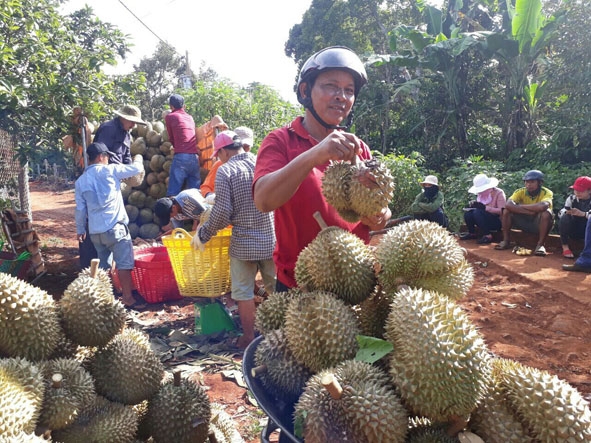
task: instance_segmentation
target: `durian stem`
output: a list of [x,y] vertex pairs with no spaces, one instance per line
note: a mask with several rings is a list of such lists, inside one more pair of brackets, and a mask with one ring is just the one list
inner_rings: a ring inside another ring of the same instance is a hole
[[218,443],[218,441],[213,432],[210,432],[208,436],[209,442],[212,443]]
[[56,388],[61,388],[63,383],[63,375],[59,373],[54,373],[56,374],[53,374],[51,379],[52,381],[52,387],[58,389]]
[[181,374],[182,370],[176,369],[177,370],[173,371],[173,385],[177,387],[181,385]]
[[95,258],[91,260],[90,269],[90,276],[95,279],[98,271],[98,267],[100,263],[100,259],[96,258]]
[[446,434],[451,437],[457,436],[459,432],[466,428],[468,421],[463,417],[454,415],[449,418],[448,427],[446,431]]
[[327,373],[321,378],[321,383],[324,387],[329,393],[333,399],[337,400],[341,398],[343,390],[340,384],[333,374]]
[[313,216],[321,228],[322,229],[326,229],[328,226],[322,217],[319,211],[316,211],[313,215]]
[[268,369],[267,365],[263,364],[263,365],[258,366],[251,369],[251,375],[253,378],[257,378],[260,375],[266,373]]

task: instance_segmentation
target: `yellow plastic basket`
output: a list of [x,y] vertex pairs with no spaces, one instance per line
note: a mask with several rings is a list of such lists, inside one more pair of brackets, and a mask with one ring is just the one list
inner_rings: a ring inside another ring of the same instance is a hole
[[171,234],[162,238],[163,243],[167,250],[179,290],[181,295],[188,297],[217,297],[231,291],[229,248],[232,230],[229,226],[221,231],[206,243],[204,251],[194,249],[191,245],[192,235],[183,229],[178,228],[173,230]]

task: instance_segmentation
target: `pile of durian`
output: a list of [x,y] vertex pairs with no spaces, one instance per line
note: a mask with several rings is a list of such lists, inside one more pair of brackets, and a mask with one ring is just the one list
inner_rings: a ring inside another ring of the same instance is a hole
[[203,388],[189,378],[181,376],[180,372],[168,373],[150,346],[149,337],[145,332],[127,326],[127,313],[121,302],[115,299],[109,274],[93,267],[83,271],[68,287],[59,301],[41,289],[7,274],[0,273],[0,442],[127,443],[140,441],[177,443],[210,441],[238,443],[244,441],[237,433],[231,418],[219,405],[211,404]]
[[456,239],[436,223],[413,220],[390,229],[375,247],[367,246],[352,234],[335,227],[327,227],[301,252],[296,265],[297,289],[273,294],[257,308],[256,327],[264,337],[254,351],[254,367],[251,373],[286,412],[293,408],[294,433],[308,443],[345,442],[484,442],[488,443],[561,442],[591,442],[591,414],[589,405],[575,388],[549,373],[492,355],[480,333],[456,302],[467,294],[473,282],[473,271]]

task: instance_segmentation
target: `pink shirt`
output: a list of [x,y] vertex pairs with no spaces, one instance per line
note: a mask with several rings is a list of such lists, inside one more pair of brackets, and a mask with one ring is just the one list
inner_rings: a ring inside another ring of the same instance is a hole
[[197,154],[197,149],[196,130],[193,117],[183,109],[175,109],[165,117],[165,121],[169,140],[173,145],[175,154],[183,153],[184,154]]
[[[354,233],[367,243],[369,242],[369,226],[359,223],[348,223],[341,218],[335,209],[326,202],[321,190],[321,181],[328,163],[312,170],[304,180],[290,200],[275,210],[275,231],[277,240],[274,253],[274,257],[277,273],[277,280],[289,287],[296,287],[294,271],[298,255],[317,235],[322,230],[312,215],[318,210],[328,226],[337,226]],[[262,143],[258,152],[252,189],[259,178],[280,169],[296,157],[316,145],[317,141],[311,137],[302,125],[302,117],[298,117],[292,123],[269,133]],[[362,141],[360,156],[363,160],[371,158],[370,149]]]

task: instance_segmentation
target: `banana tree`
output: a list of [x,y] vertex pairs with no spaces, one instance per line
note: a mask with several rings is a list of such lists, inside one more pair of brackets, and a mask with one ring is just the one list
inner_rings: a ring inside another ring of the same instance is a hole
[[539,130],[536,119],[536,106],[545,88],[539,81],[539,70],[540,64],[546,56],[546,50],[555,34],[558,26],[564,15],[558,14],[547,18],[543,15],[541,0],[516,0],[515,7],[511,5],[510,0],[506,0],[507,14],[511,23],[511,34],[498,34],[491,36],[487,39],[489,49],[494,52],[494,56],[500,63],[500,67],[505,73],[506,83],[504,89],[504,98],[500,105],[500,115],[503,120],[503,132],[506,143],[505,149],[507,156],[516,150],[522,149],[539,135]]

